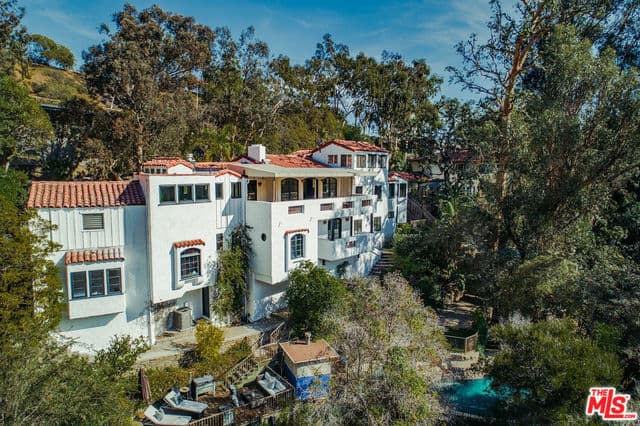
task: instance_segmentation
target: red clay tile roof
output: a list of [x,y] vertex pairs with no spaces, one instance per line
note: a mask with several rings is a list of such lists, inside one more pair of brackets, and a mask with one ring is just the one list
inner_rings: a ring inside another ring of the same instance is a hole
[[411,182],[419,180],[416,176],[411,173],[407,172],[402,172],[394,171],[389,174],[390,178],[389,180],[392,181],[394,177],[397,177],[406,181]]
[[309,230],[308,228],[303,228],[305,229],[300,229],[286,230],[284,234],[286,235],[298,233],[307,232],[308,234]]
[[183,165],[191,169],[195,169],[192,163],[186,160],[182,159],[178,157],[158,157],[151,160],[144,162],[142,165],[143,168],[148,167],[164,167],[168,168],[173,167],[179,165]]
[[228,169],[224,169],[215,173],[215,177],[221,176],[226,174],[230,174],[239,178],[243,177],[242,176],[241,174],[233,170]]
[[295,155],[299,156],[306,157],[312,154],[313,150],[314,149],[301,149],[291,153],[291,155]]
[[281,167],[290,168],[328,168],[325,165],[312,159],[293,154],[286,155],[282,154],[267,154],[268,165],[269,164]]
[[66,208],[89,207],[112,207],[132,205],[145,205],[145,199],[142,189],[138,181],[75,181],[71,182],[49,181],[35,181],[31,183],[29,197],[27,205],[30,208]]
[[319,339],[307,345],[306,342],[295,342],[279,343],[286,357],[290,359],[295,364],[339,358],[338,353],[323,339]]
[[174,241],[173,246],[176,248],[180,248],[193,246],[200,245],[205,245],[205,242],[201,239],[197,239],[193,240],[187,240],[175,242]]
[[230,163],[231,162],[196,162],[195,164],[195,168],[198,169],[220,169],[227,168]]
[[89,262],[112,261],[124,261],[124,256],[120,247],[110,247],[108,248],[104,248],[92,250],[75,250],[67,251],[65,255],[65,265],[77,263]]
[[325,143],[318,147],[315,151],[319,150],[329,145],[334,144],[342,147],[351,151],[381,152],[385,153],[389,152],[385,149],[370,143],[361,141],[334,140]]

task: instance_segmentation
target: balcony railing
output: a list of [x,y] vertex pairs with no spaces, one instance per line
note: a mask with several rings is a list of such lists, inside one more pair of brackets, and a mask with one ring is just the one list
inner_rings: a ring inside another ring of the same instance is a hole
[[375,248],[375,243],[377,239],[377,234],[373,233],[366,233],[357,235],[333,240],[325,238],[318,238],[318,258],[331,261],[338,260],[358,255],[359,254],[371,251]]

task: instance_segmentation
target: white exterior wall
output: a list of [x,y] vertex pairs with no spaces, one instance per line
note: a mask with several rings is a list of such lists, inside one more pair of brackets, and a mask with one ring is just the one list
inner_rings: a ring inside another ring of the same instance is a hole
[[[64,338],[74,340],[73,349],[82,353],[91,353],[107,347],[111,338],[116,335],[129,335],[133,337],[143,337],[151,341],[149,329],[149,289],[148,272],[146,266],[146,227],[144,206],[126,206],[128,207],[61,209],[38,209],[39,216],[52,222],[58,228],[51,232],[51,240],[62,245],[61,249],[52,254],[50,258],[59,269],[63,286],[63,292],[68,302],[66,311],[56,331]],[[99,297],[70,300],[69,273],[77,271],[85,271],[120,267],[122,271],[122,295],[108,295]],[[67,250],[95,249],[112,246],[123,247],[125,261],[89,262],[65,265],[64,258]],[[82,231],[82,213],[103,213],[105,229],[100,231]]]

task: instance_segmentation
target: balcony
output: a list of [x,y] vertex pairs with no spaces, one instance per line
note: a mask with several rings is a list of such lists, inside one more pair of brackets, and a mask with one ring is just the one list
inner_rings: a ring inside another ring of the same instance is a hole
[[125,310],[125,294],[117,294],[119,295],[114,295],[76,299],[69,300],[68,305],[68,309],[69,319],[74,319],[92,317],[119,313]]
[[324,238],[318,238],[318,258],[332,261],[339,260],[358,255],[359,254],[371,251],[375,248],[376,242],[379,238],[379,234],[366,233],[351,237],[347,237],[339,239],[331,240]]

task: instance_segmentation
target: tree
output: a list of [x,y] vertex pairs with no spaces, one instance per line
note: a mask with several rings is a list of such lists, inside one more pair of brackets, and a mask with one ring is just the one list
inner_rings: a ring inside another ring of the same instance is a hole
[[32,62],[49,66],[55,65],[64,69],[69,69],[73,67],[75,59],[70,49],[65,46],[57,44],[55,41],[43,35],[37,34],[32,34],[30,37],[30,48],[29,57]]
[[601,347],[589,339],[579,335],[575,324],[570,320],[549,320],[531,324],[507,324],[495,327],[491,330],[491,334],[503,347],[488,368],[488,374],[493,379],[492,387],[506,398],[507,409],[516,417],[538,416],[558,421],[569,416],[584,416],[585,390],[595,386],[600,386],[604,383],[613,387],[619,384],[621,379],[621,370],[615,355]]
[[28,37],[25,27],[21,25],[21,21],[24,16],[24,8],[17,6],[17,0],[4,0],[0,2],[0,77],[9,76],[13,75],[15,69],[15,65],[20,63],[24,57],[24,53]]
[[0,162],[5,171],[9,168],[12,162],[33,160],[38,158],[39,154],[52,134],[52,129],[48,117],[35,100],[30,98],[27,89],[21,86],[14,80],[8,77],[0,78]]
[[297,334],[310,331],[314,335],[321,335],[325,329],[323,321],[326,313],[340,303],[345,294],[344,288],[340,281],[334,277],[325,269],[314,265],[306,260],[289,273],[289,283],[285,295],[285,300],[289,309],[289,319],[292,330]]
[[215,35],[210,28],[196,23],[193,18],[166,12],[156,5],[138,12],[132,5],[126,4],[123,9],[114,16],[116,31],[112,33],[105,24],[102,28],[108,39],[101,44],[92,46],[83,56],[85,61],[84,68],[90,93],[105,97],[110,106],[117,109],[115,124],[129,135],[131,165],[129,171],[137,167],[145,159],[154,155],[179,153],[188,144],[187,139],[197,123],[197,98],[192,92],[198,87],[198,76],[210,62],[212,46]]
[[419,297],[398,273],[386,275],[382,283],[374,279],[349,283],[347,296],[344,303],[325,313],[324,318],[330,332],[328,338],[342,357],[344,368],[333,373],[329,398],[319,402],[307,411],[294,412],[294,417],[299,423],[331,425],[344,424],[434,424],[441,414],[436,388],[442,373],[439,366],[445,354],[445,342],[434,312],[424,306]]
[[199,320],[196,324],[196,328],[195,332],[196,342],[195,351],[197,355],[203,362],[209,366],[213,366],[218,361],[220,353],[220,349],[224,341],[224,333],[222,329],[211,324],[204,320]]

